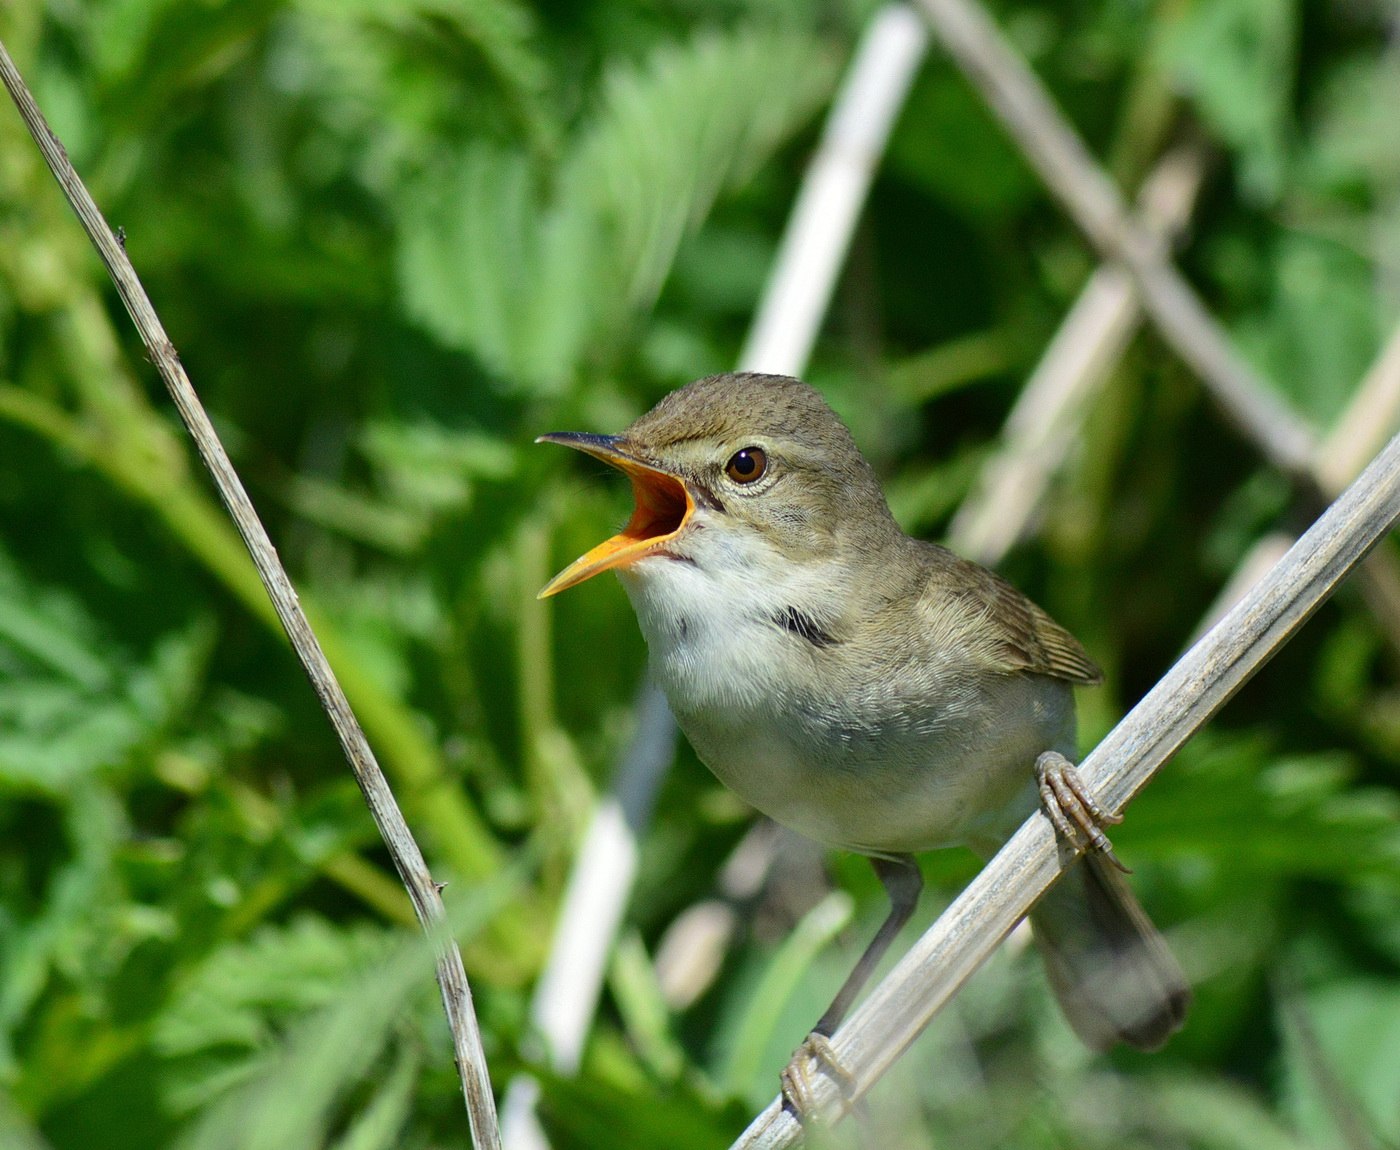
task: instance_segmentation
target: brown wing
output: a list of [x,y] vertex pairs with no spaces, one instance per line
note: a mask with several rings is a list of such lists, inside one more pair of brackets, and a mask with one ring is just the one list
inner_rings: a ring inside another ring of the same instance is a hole
[[925,544],[930,580],[926,597],[944,600],[934,608],[943,611],[953,609],[966,618],[973,618],[984,656],[1000,669],[1041,674],[1088,686],[1102,681],[1102,673],[1078,641],[1037,605],[999,575],[934,544]]

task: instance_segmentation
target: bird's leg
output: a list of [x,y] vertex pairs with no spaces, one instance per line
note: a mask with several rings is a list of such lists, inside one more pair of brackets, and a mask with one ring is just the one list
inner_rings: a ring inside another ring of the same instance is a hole
[[808,1065],[809,1060],[819,1063],[841,1084],[843,1094],[849,1099],[854,1091],[854,1082],[837,1058],[829,1040],[899,932],[908,921],[917,905],[923,882],[917,863],[910,854],[871,858],[872,865],[890,900],[889,914],[829,1006],[781,1074],[782,1092],[785,1104],[801,1122],[810,1111],[811,1093]]
[[1123,873],[1132,873],[1117,857],[1102,826],[1120,824],[1123,817],[1103,810],[1090,795],[1074,765],[1060,753],[1048,750],[1037,758],[1035,772],[1042,806],[1058,834],[1078,851],[1091,850],[1098,852]]

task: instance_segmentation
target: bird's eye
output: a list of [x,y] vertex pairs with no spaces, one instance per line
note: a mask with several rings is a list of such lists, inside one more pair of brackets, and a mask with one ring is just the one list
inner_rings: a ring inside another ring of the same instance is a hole
[[745,448],[735,453],[728,462],[725,469],[729,478],[740,485],[754,482],[763,476],[767,467],[767,458],[762,448],[754,446]]

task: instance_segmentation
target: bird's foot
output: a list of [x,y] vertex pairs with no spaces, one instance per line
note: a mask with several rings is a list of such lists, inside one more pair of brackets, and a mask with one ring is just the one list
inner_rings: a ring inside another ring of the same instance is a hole
[[789,1065],[780,1073],[781,1091],[784,1105],[804,1127],[818,1116],[812,1082],[813,1063],[835,1080],[847,1110],[856,1104],[856,1083],[854,1077],[841,1063],[828,1037],[815,1029],[804,1040],[794,1053]]
[[1114,852],[1111,842],[1102,829],[1104,825],[1114,825],[1122,822],[1122,817],[1103,810],[1088,792],[1075,766],[1061,754],[1052,751],[1040,754],[1034,766],[1042,806],[1058,834],[1078,850],[1091,850],[1100,854],[1122,872],[1131,873]]

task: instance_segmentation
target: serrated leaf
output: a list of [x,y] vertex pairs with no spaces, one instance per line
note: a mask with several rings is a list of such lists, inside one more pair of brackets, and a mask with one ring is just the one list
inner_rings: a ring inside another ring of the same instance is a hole
[[593,196],[610,233],[609,254],[621,271],[627,296],[634,306],[649,304],[665,279],[684,231],[700,222],[721,190],[742,182],[797,126],[806,121],[830,88],[834,63],[818,42],[808,37],[763,31],[704,35],[685,45],[669,46],[654,53],[645,70],[615,70],[605,86],[603,114],[585,138],[564,179],[581,196]]
[[[208,959],[174,997],[152,1027],[152,1045],[172,1066],[163,1081],[169,1107],[178,1112],[200,1111],[202,1116],[179,1144],[187,1150],[321,1147],[330,1114],[338,1098],[372,1064],[415,993],[431,1002],[432,954],[425,937],[363,926],[339,927],[319,917],[304,914],[287,926],[265,927],[247,942],[227,944]],[[524,868],[517,867],[449,904],[449,926],[457,939],[468,940],[519,894]]]
[[[433,132],[449,115],[453,91],[458,85],[476,80],[478,73],[491,77],[492,104],[504,105],[536,145],[546,145],[554,133],[542,102],[549,74],[547,63],[535,48],[536,20],[528,6],[506,0],[297,0],[298,22],[294,33],[310,45],[323,72],[317,94],[329,97],[340,115],[353,108],[367,117],[360,127],[370,133],[376,117],[382,133],[385,115],[404,138],[387,143],[397,161],[408,161],[423,132]],[[461,57],[463,46],[471,50],[465,62]]]
[[742,181],[811,115],[831,85],[834,63],[820,42],[803,35],[749,30],[704,36],[654,51],[644,64],[609,71],[598,110],[580,131],[550,186],[524,153],[474,142],[411,189],[403,203],[397,266],[408,314],[449,345],[469,350],[516,388],[556,394],[573,379],[586,355],[615,338],[629,318],[650,306],[670,270],[681,238],[701,222],[721,190]]
[[[200,1118],[177,1143],[181,1150],[310,1150],[324,1146],[335,1103],[378,1057],[408,999],[430,984],[431,952],[424,938],[410,938],[385,953],[382,949],[387,939],[383,934],[369,943],[381,950],[378,959],[356,969],[341,968],[345,976],[332,984],[328,1004],[291,1025],[285,1041],[263,1049],[246,1062],[248,1073],[241,1084],[204,1108]],[[291,958],[296,969],[309,957],[313,966],[323,966],[330,929],[322,923],[301,930],[287,947],[270,946],[277,960]],[[269,976],[274,971],[261,968],[249,979],[239,978],[227,964],[220,964],[223,976],[237,978],[244,990],[258,986],[265,991],[299,997],[304,989],[293,981],[279,984]],[[179,1033],[189,1036],[188,1024]]]
[[[142,940],[114,864],[114,856],[130,831],[119,799],[105,787],[90,785],[76,789],[63,810],[65,839],[72,856],[51,870],[40,911],[28,920],[0,912],[0,1067],[13,1074],[13,1038],[32,1017],[36,1004],[53,979],[78,987],[89,986],[110,974],[131,947]],[[104,1055],[93,1047],[113,1033],[105,1019],[94,1019],[59,1006],[45,1018],[45,1039],[19,1064],[20,1094],[41,1098],[52,1089],[55,1074],[68,1083],[84,1082],[94,1061],[100,1063]]]
[[290,1017],[332,1003],[348,981],[376,960],[382,959],[390,943],[384,931],[365,927],[339,928],[318,917],[301,916],[285,927],[266,927],[246,942],[227,945],[210,957],[159,1017],[152,1037],[158,1051],[171,1058],[215,1050],[250,1051],[271,1043]]
[[188,703],[211,639],[207,628],[196,627],[162,636],[142,662],[106,637],[81,604],[61,589],[32,585],[0,550],[0,782],[25,790],[59,796],[98,770],[119,766],[146,740],[165,728]]

